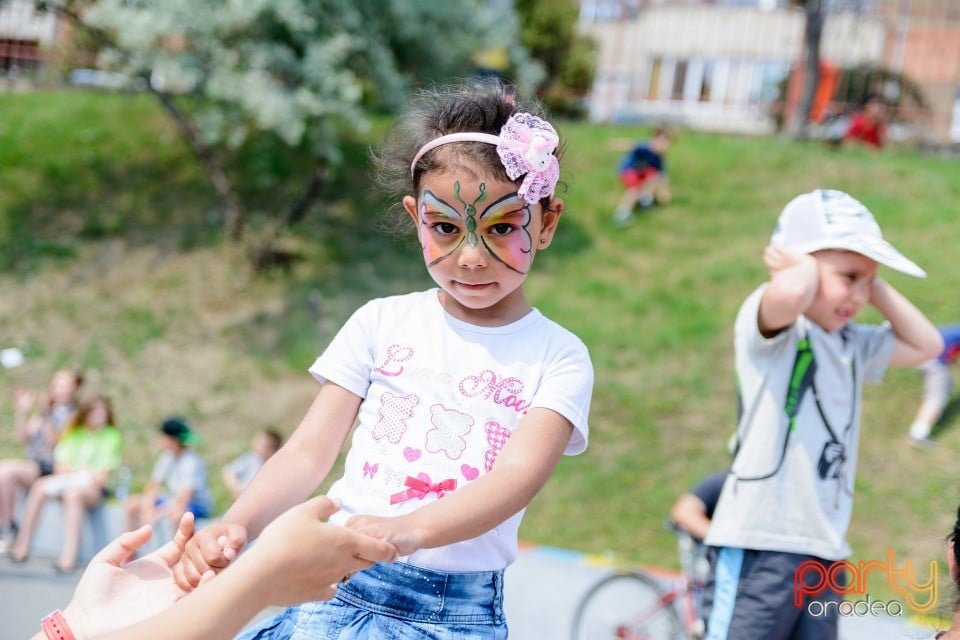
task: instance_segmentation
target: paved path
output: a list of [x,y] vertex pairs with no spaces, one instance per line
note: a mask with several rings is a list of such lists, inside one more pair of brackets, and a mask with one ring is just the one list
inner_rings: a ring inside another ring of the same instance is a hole
[[[610,571],[601,563],[580,554],[546,547],[524,548],[517,562],[508,569],[505,582],[505,606],[512,640],[568,640],[573,614],[579,599],[590,586]],[[57,576],[51,568],[49,559],[32,559],[27,563],[17,565],[4,558],[0,558],[0,640],[24,640],[39,631],[39,619],[52,610],[66,605],[80,575]],[[893,640],[901,638],[916,640],[930,638],[930,633],[906,621],[888,618],[854,618],[842,620],[841,640]]]

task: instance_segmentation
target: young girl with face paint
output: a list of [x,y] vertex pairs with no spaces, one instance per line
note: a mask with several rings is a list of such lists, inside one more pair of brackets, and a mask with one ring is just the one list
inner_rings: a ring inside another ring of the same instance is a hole
[[531,306],[522,288],[538,253],[552,242],[564,203],[554,195],[559,173],[559,137],[533,104],[522,104],[502,85],[476,81],[443,91],[429,90],[416,96],[375,159],[381,184],[398,195],[398,213],[413,223],[427,269],[438,287],[425,291],[374,300],[357,310],[309,370],[322,385],[314,403],[287,443],[268,461],[220,522],[200,530],[173,573],[181,587],[194,588],[209,569],[219,570],[276,516],[309,497],[329,472],[344,441],[357,421],[342,477],[329,490],[344,506],[330,521],[391,543],[400,558],[345,577],[332,602],[297,606],[243,634],[242,638],[507,638],[507,628],[502,606],[504,569],[517,557],[517,531],[525,508],[547,480],[563,454],[578,454],[586,448],[593,370],[585,344]]

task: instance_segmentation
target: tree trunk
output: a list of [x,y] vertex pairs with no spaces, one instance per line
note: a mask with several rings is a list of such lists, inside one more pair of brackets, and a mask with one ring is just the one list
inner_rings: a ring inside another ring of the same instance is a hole
[[328,164],[325,158],[317,158],[312,172],[302,195],[293,205],[288,212],[284,219],[285,226],[292,226],[300,222],[306,215],[312,205],[318,198],[327,179]]
[[[186,115],[176,106],[171,96],[155,89],[147,75],[144,79],[149,90],[160,102],[169,115],[174,119],[192,152],[200,162],[213,185],[222,209],[222,214],[227,237],[232,241],[239,241],[242,237],[245,224],[245,216],[239,200],[223,168],[222,163],[213,150],[205,144],[196,128]],[[109,34],[98,28],[85,23],[75,9],[67,4],[49,2],[42,5],[46,8],[67,19],[73,24],[87,32],[99,45],[117,48],[116,42]]]
[[235,242],[242,238],[245,222],[245,215],[237,196],[218,156],[203,140],[193,123],[183,111],[178,108],[170,95],[155,88],[147,78],[147,85],[152,94],[158,99],[166,111],[176,122],[182,134],[192,151],[203,167],[214,188],[221,206],[224,225],[228,239]]
[[804,9],[806,18],[805,22],[804,47],[804,67],[805,71],[804,82],[798,109],[796,135],[800,139],[808,139],[813,101],[820,78],[820,45],[824,23],[824,0],[805,0]]

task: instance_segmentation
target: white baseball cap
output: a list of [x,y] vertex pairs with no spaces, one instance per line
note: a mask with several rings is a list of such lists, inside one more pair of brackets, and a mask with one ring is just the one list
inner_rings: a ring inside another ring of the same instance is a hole
[[846,193],[836,190],[815,190],[796,197],[785,206],[779,217],[777,226],[771,238],[771,244],[802,253],[809,253],[825,249],[836,249],[854,251],[898,271],[921,278],[926,277],[926,272],[883,239],[881,230],[872,213],[860,202]]

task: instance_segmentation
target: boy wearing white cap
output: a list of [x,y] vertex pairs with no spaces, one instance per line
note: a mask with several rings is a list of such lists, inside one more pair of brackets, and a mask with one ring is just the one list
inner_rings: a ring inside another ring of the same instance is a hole
[[[705,595],[708,640],[837,639],[839,580],[826,580],[832,567],[851,553],[845,538],[850,519],[858,445],[862,382],[880,382],[888,366],[913,366],[937,356],[943,345],[938,330],[917,308],[876,274],[879,264],[922,278],[926,273],[885,241],[871,211],[844,192],[819,189],[796,197],[784,208],[764,257],[771,279],[752,293],[742,305],[735,322],[735,360],[743,411],[737,431],[734,456],[706,541],[715,556]],[[881,326],[858,325],[852,320],[869,303],[888,320]]]

